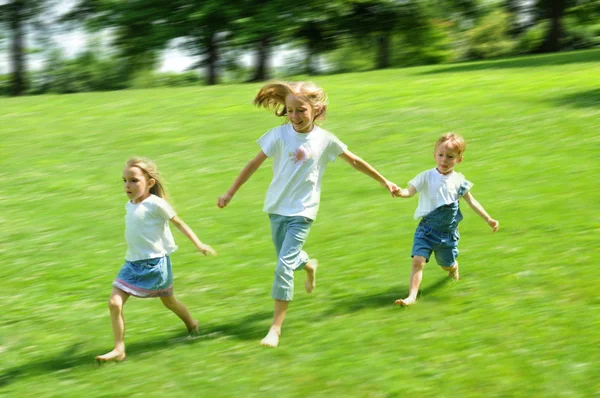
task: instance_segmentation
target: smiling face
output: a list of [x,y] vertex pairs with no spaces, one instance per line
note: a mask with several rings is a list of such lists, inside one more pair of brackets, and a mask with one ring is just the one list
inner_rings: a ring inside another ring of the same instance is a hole
[[298,96],[293,94],[288,94],[285,99],[285,103],[287,116],[295,131],[299,133],[308,133],[313,130],[314,124],[315,111],[310,103]]
[[434,158],[436,162],[438,172],[445,175],[451,173],[456,165],[462,162],[463,158],[461,153],[460,153],[447,142],[443,142],[437,146],[434,152]]
[[131,202],[135,204],[140,203],[150,196],[150,190],[155,183],[155,179],[148,179],[140,168],[134,166],[130,167],[126,167],[123,171],[123,175],[124,189]]

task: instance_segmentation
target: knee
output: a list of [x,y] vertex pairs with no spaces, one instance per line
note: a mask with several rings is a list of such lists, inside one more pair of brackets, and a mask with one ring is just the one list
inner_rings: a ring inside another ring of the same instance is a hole
[[122,310],[122,306],[123,306],[121,298],[116,296],[114,296],[109,299],[108,304],[109,310],[112,312],[119,312]]
[[426,262],[425,258],[419,256],[415,256],[413,259],[412,266],[413,270],[416,271],[421,271],[424,267]]

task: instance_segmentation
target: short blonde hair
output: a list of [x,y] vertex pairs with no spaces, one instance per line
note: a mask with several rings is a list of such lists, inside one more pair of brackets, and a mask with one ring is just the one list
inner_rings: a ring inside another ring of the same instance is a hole
[[315,116],[313,121],[318,120],[324,120],[327,109],[327,95],[323,89],[311,82],[273,82],[262,87],[257,94],[253,102],[254,105],[274,111],[275,115],[279,117],[287,117],[287,110],[285,106],[285,99],[287,95],[296,95],[310,104],[313,110],[321,109]]
[[147,158],[139,157],[133,157],[128,159],[126,163],[126,167],[136,167],[140,169],[143,173],[147,180],[151,179],[155,179],[155,183],[150,189],[150,193],[160,197],[166,200],[167,196],[166,190],[164,184],[161,180],[158,170],[157,166],[154,161]]
[[466,143],[463,137],[455,133],[447,133],[443,135],[436,141],[434,149],[435,150],[442,144],[446,144],[449,148],[453,149],[461,156],[465,152],[466,148]]

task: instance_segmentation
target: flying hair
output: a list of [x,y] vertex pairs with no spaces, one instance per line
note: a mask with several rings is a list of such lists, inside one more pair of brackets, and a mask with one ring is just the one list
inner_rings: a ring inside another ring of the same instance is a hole
[[257,94],[253,102],[257,107],[263,107],[274,112],[277,117],[285,117],[287,123],[287,110],[285,104],[285,99],[289,94],[294,95],[309,103],[315,112],[315,116],[314,120],[324,120],[327,109],[327,96],[324,90],[311,82],[273,82],[262,87]]
[[167,196],[166,190],[164,186],[164,182],[162,182],[158,171],[157,165],[151,160],[147,158],[139,157],[133,157],[126,161],[126,167],[136,167],[140,169],[143,173],[147,180],[154,179],[155,183],[150,189],[150,193],[162,198],[166,200]]

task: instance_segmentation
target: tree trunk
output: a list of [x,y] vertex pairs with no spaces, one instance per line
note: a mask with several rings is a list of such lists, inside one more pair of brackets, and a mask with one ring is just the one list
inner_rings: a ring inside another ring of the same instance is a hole
[[384,33],[377,38],[377,46],[378,50],[377,56],[376,69],[382,69],[386,68],[390,66],[389,58],[390,52],[390,33]]
[[305,72],[308,75],[313,75],[314,73],[313,62],[314,64],[314,53],[312,49],[308,49],[306,57]]
[[551,27],[547,34],[546,38],[537,51],[540,53],[559,52],[561,48],[561,40],[563,32],[562,23],[562,19],[566,6],[566,0],[556,0],[550,2],[550,7]]
[[216,35],[212,34],[209,39],[207,46],[208,57],[207,62],[207,85],[214,85],[218,84],[218,79],[217,64],[219,56],[218,55],[218,46],[216,42]]
[[19,96],[24,94],[26,90],[25,71],[25,65],[24,42],[25,38],[23,30],[23,14],[25,6],[23,0],[16,0],[10,5],[9,12],[9,20],[11,35],[11,65],[12,63],[10,94],[14,96]]
[[268,36],[263,36],[263,38],[259,41],[258,45],[257,58],[257,63],[254,75],[250,80],[250,82],[258,82],[263,81],[268,79],[268,63],[270,50],[269,45],[270,41]]

